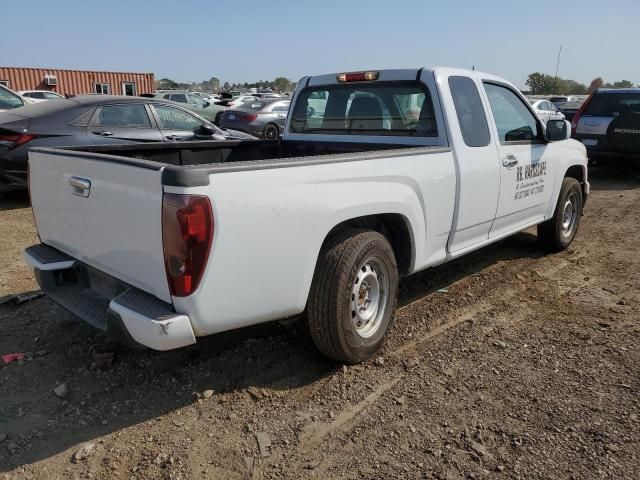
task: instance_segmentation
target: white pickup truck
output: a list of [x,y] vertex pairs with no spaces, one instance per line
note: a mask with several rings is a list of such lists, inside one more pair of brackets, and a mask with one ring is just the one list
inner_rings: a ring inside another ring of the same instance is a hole
[[305,313],[316,347],[329,357],[347,363],[363,362],[380,348],[393,318],[399,278],[441,264],[537,224],[541,245],[556,252],[569,246],[575,235],[589,190],[585,146],[570,139],[570,125],[561,119],[543,125],[524,97],[506,80],[480,72],[445,68],[424,68],[358,72],[304,77],[298,84],[282,141],[185,142],[168,145],[147,144],[63,149],[34,148],[29,155],[31,201],[41,243],[25,250],[25,258],[47,296],[83,319],[121,339],[162,351],[195,343],[197,337]]

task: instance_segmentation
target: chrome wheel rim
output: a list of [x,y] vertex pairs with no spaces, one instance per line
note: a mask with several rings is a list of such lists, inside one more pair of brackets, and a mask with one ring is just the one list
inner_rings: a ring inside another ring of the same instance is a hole
[[567,198],[563,207],[562,216],[561,232],[564,237],[570,237],[574,230],[576,225],[579,212],[579,206],[577,194],[573,191]]
[[356,273],[355,278],[352,284],[350,306],[352,324],[358,335],[364,338],[370,337],[378,331],[387,311],[389,290],[389,274],[386,264],[380,259],[376,257],[371,257],[363,262]]

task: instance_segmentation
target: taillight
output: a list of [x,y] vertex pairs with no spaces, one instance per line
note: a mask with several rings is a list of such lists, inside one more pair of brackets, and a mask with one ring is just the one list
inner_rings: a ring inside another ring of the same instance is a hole
[[27,143],[36,137],[35,135],[27,134],[0,134],[0,143],[3,143],[11,149]]
[[193,293],[197,288],[206,266],[211,246],[214,232],[212,208],[207,196],[193,195],[170,194],[164,193],[163,198],[163,219],[162,217],[164,259],[167,278],[171,295],[179,297],[184,297]]
[[571,129],[572,135],[575,135],[579,120],[585,109],[587,105],[591,100],[595,94],[596,93],[592,93],[583,103],[578,110],[574,116],[571,122]]
[[242,115],[240,118],[241,121],[251,122],[257,119],[257,114],[244,114],[246,115]]

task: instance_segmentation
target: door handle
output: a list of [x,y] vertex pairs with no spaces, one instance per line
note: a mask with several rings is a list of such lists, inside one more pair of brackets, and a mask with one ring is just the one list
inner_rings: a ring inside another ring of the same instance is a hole
[[176,141],[181,140],[179,139],[181,138],[176,135],[168,135],[167,134],[166,139],[173,141]]
[[93,131],[92,133],[96,134],[97,135],[104,136],[106,137],[113,136],[113,133],[108,131]]
[[502,161],[503,166],[507,168],[511,168],[518,164],[518,160],[516,156],[512,154],[507,154],[505,158]]
[[69,183],[72,188],[72,194],[84,197],[88,197],[90,192],[91,186],[91,180],[85,178],[72,176],[69,180]]

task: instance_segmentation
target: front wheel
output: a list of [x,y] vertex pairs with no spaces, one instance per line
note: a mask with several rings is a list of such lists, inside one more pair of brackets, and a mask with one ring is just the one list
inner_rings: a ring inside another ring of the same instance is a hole
[[374,355],[382,346],[386,334],[391,324],[396,303],[398,283],[398,271],[394,252],[386,237],[375,231],[352,230],[338,235],[331,239],[320,255],[311,288],[307,309],[307,316],[310,333],[318,349],[329,358],[351,364],[362,362]]
[[582,191],[580,184],[576,178],[566,177],[563,181],[555,211],[552,218],[538,225],[537,229],[539,241],[546,250],[557,252],[564,250],[571,244],[577,232],[581,217],[583,204]]

